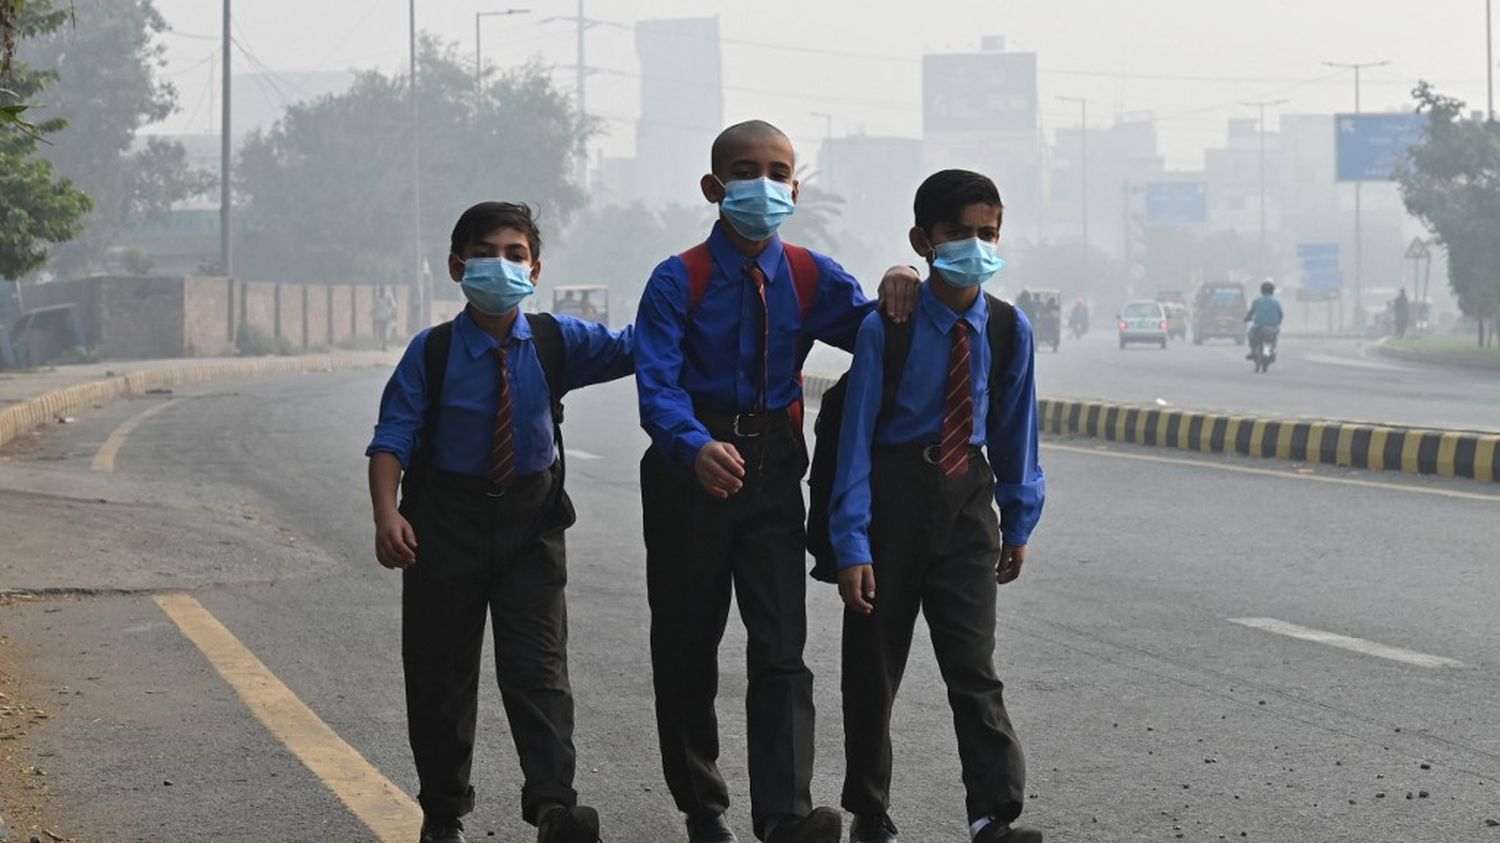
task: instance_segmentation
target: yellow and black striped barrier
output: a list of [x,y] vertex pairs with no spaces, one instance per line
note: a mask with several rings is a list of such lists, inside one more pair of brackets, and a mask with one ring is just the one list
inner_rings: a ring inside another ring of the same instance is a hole
[[1082,436],[1139,445],[1172,448],[1210,454],[1225,453],[1317,463],[1377,471],[1381,470],[1472,479],[1487,482],[1500,481],[1500,433],[1421,429],[1328,420],[1277,419],[1087,401],[1044,399],[1038,401],[1039,424],[1045,434]]

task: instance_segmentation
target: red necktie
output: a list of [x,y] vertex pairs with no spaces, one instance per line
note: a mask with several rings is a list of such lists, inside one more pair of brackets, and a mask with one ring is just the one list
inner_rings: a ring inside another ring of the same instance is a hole
[[757,410],[765,411],[768,407],[769,361],[769,338],[770,334],[769,315],[766,292],[768,281],[765,275],[756,262],[752,261],[747,264],[745,269],[756,289],[762,318],[761,365],[761,378],[759,398],[757,404]]
[[506,364],[507,354],[504,347],[492,349],[499,367],[500,387],[500,401],[496,417],[492,448],[489,458],[488,479],[497,486],[504,486],[510,483],[515,473],[515,455],[512,419],[513,415],[508,372]]
[[970,366],[970,344],[966,322],[961,319],[955,323],[948,376],[944,415],[942,424],[939,465],[945,476],[956,480],[967,473],[969,466],[968,448],[973,428],[973,399]]

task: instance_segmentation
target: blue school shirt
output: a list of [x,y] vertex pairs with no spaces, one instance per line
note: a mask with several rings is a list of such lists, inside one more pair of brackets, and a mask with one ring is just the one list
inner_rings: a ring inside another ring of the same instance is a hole
[[[453,339],[448,357],[440,411],[431,443],[432,467],[445,472],[481,477],[486,476],[500,398],[498,361],[491,352],[501,344],[474,322],[466,310],[454,320]],[[528,475],[548,469],[556,459],[551,405],[552,398],[527,319],[519,314],[504,345],[511,393],[517,475]],[[431,328],[413,338],[386,387],[380,405],[379,419],[366,456],[384,452],[395,455],[407,470],[420,439],[428,405],[426,347]],[[631,327],[615,333],[602,325],[567,316],[556,316],[563,342],[567,390],[624,377],[633,371]]]
[[940,439],[954,326],[960,318],[969,324],[974,416],[970,444],[984,446],[996,480],[994,497],[1000,510],[1003,542],[1015,546],[1025,546],[1040,517],[1045,497],[1045,479],[1038,460],[1033,334],[1028,320],[1018,308],[1013,354],[1000,382],[1001,394],[990,396],[989,377],[992,355],[986,332],[990,309],[983,294],[961,315],[935,298],[930,280],[921,287],[909,353],[889,419],[879,419],[883,398],[885,322],[878,312],[866,318],[860,328],[849,376],[831,504],[830,533],[840,568],[872,562],[869,537],[872,501],[870,484],[872,447],[937,443]]
[[[782,241],[774,235],[759,256],[750,258],[736,250],[718,222],[707,240],[715,268],[702,299],[690,314],[690,281],[681,257],[671,256],[654,270],[643,293],[636,322],[635,355],[641,425],[670,462],[688,467],[712,437],[695,415],[695,407],[722,413],[747,413],[761,407],[777,410],[789,407],[802,398],[798,375],[815,339],[851,351],[861,322],[874,308],[857,281],[836,262],[818,253],[811,254],[818,271],[816,294],[804,320]],[[766,291],[770,325],[767,395],[761,404],[761,352],[763,327],[758,294],[745,269],[754,261],[768,280]]]

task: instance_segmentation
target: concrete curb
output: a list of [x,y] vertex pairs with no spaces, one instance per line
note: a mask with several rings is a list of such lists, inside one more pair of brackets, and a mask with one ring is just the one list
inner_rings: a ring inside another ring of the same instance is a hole
[[1414,362],[1431,365],[1470,369],[1500,373],[1500,356],[1489,358],[1458,353],[1414,351],[1392,348],[1384,341],[1376,345],[1376,353],[1389,358],[1409,362]]
[[[1043,434],[1081,436],[1146,446],[1171,448],[1211,454],[1235,453],[1240,455],[1310,462],[1375,471],[1383,470],[1500,482],[1500,434],[1469,431],[1422,429],[1331,420],[1286,420],[1078,400],[1039,399],[1038,422]],[[805,376],[804,396],[813,405],[837,379],[820,375]]]
[[34,398],[0,410],[0,448],[29,431],[80,410],[127,396],[144,394],[148,391],[236,378],[316,371],[345,370],[373,366],[379,361],[370,356],[357,357],[331,354],[292,357],[218,360],[141,370],[108,379],[84,383],[44,393]]
[[1329,420],[1284,420],[1086,401],[1045,399],[1037,401],[1039,421],[1043,434],[1084,436],[1147,446],[1174,448],[1210,454],[1226,453],[1318,463],[1355,468],[1472,479],[1487,482],[1500,481],[1500,434],[1384,426]]

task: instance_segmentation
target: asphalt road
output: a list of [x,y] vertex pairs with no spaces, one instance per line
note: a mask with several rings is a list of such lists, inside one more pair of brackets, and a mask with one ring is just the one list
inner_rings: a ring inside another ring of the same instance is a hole
[[[1056,841],[1500,841],[1500,750],[1500,558],[1496,543],[1500,495],[1477,483],[1369,475],[1070,442],[1046,450],[1050,502],[1025,575],[1001,594],[1000,665],[1031,768],[1028,818]],[[217,586],[194,574],[195,597],[331,728],[395,783],[414,793],[398,658],[399,577],[374,563],[362,455],[384,376],[373,372],[274,379],[208,392],[214,400],[181,400],[143,422],[120,450],[115,475],[91,473],[90,459],[112,429],[144,408],[141,401],[115,405],[48,432],[37,449],[0,466],[0,487],[134,501],[176,527],[155,537],[163,551],[196,541]],[[12,747],[45,768],[53,828],[79,841],[366,841],[373,835],[259,722],[147,594],[49,597],[0,607],[15,691],[49,713]],[[679,840],[679,822],[660,776],[653,729],[636,463],[643,447],[629,382],[578,393],[569,402],[570,484],[582,520],[570,534],[573,679],[578,699],[579,789],[604,815],[607,841]],[[895,819],[907,841],[964,841],[962,796],[947,704],[925,634],[920,632],[896,715]],[[1180,376],[1221,371],[1213,402],[1253,387],[1291,396],[1290,383],[1314,366],[1296,360],[1258,381],[1223,348],[1119,352],[1099,341],[1042,361],[1044,375],[1073,394],[1164,397],[1151,394]],[[518,815],[519,779],[493,682],[484,686],[471,839],[531,840]],[[817,800],[836,803],[840,779],[837,594],[818,585],[808,595],[819,710]],[[743,739],[743,632],[733,620],[722,649],[724,759],[742,839],[749,839]],[[1262,617],[1357,639],[1352,650],[1230,621]],[[138,540],[96,567],[101,586],[118,569],[163,568]],[[240,517],[266,523],[267,534],[222,537],[220,525]],[[1431,409],[1478,425],[1481,410],[1468,403]],[[1378,370],[1329,366],[1327,372],[1378,383]],[[1422,666],[1421,654],[1458,661],[1460,666]],[[1405,650],[1370,654],[1371,643]]]
[[[1279,347],[1278,360],[1267,375],[1256,375],[1243,347],[1220,339],[1201,346],[1174,340],[1165,352],[1154,346],[1134,345],[1120,351],[1111,324],[1106,323],[1080,340],[1064,339],[1057,354],[1046,348],[1038,352],[1038,388],[1043,397],[1103,400],[1150,405],[1162,400],[1180,408],[1288,417],[1307,417],[1405,425],[1500,431],[1500,378],[1492,371],[1456,369],[1398,361],[1375,354],[1373,345],[1359,341],[1286,337]],[[811,359],[809,369],[837,374],[847,367],[847,354],[820,346]]]

